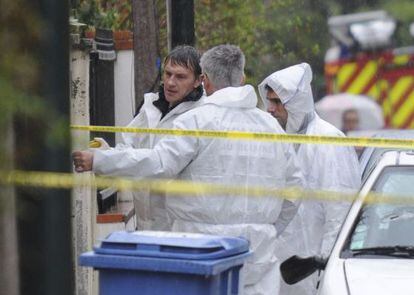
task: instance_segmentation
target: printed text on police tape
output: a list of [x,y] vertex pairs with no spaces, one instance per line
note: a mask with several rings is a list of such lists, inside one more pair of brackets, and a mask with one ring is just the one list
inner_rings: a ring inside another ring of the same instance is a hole
[[408,139],[401,139],[354,137],[322,136],[314,136],[294,134],[284,134],[268,133],[252,132],[230,131],[195,130],[171,129],[159,129],[123,127],[71,125],[71,129],[98,132],[114,132],[133,133],[154,134],[159,135],[182,136],[218,138],[237,140],[245,140],[268,141],[307,144],[329,144],[343,146],[378,147],[389,148],[414,149],[414,140]]
[[[268,189],[270,188],[252,186],[246,187],[176,180],[160,180],[148,179],[136,180],[125,178],[116,178],[95,176],[91,173],[84,173],[78,174],[30,171],[0,171],[0,185],[23,186],[47,188],[68,189],[83,186],[91,186],[99,188],[113,187],[121,191],[131,191],[148,189],[154,192],[172,194],[176,196],[190,196],[203,195],[220,196],[224,197],[229,196],[270,197],[289,199],[308,199],[330,201],[345,201],[350,202],[361,196],[353,193],[326,191],[311,191],[298,188]],[[414,203],[414,199],[403,196],[394,196],[370,193],[369,195],[364,197],[365,203],[379,203],[410,204]]]

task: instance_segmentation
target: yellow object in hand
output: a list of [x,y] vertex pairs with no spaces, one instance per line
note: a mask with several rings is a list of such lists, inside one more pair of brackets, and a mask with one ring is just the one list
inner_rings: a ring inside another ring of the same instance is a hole
[[99,148],[103,145],[102,144],[100,141],[96,140],[91,140],[89,143],[89,148]]

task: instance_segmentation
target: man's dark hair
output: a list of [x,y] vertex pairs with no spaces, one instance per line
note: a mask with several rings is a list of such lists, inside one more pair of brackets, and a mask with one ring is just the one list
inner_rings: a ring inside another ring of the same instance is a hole
[[198,51],[194,47],[186,45],[181,45],[174,48],[166,57],[164,61],[164,67],[169,61],[173,65],[179,65],[191,69],[194,73],[197,79],[201,74],[200,59],[200,55]]

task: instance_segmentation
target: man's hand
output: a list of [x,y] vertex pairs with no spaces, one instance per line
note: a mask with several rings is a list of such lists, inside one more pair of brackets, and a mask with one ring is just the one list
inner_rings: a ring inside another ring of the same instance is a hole
[[89,151],[76,151],[72,153],[73,162],[75,167],[75,171],[78,172],[92,171],[93,159],[93,153]]

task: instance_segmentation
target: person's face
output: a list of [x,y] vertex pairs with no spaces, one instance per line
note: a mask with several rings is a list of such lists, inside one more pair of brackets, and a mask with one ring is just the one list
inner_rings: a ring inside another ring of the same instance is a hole
[[267,99],[268,105],[267,110],[272,116],[276,118],[284,130],[286,127],[288,117],[288,113],[278,96],[273,90],[268,90],[267,93]]
[[357,112],[353,111],[352,111],[345,113],[343,119],[343,130],[344,132],[348,132],[353,130],[357,130],[359,126],[359,118]]
[[200,85],[201,81],[201,77],[195,77],[193,70],[177,64],[172,64],[170,60],[165,66],[163,76],[164,90],[165,98],[172,106],[177,104],[192,91]]

